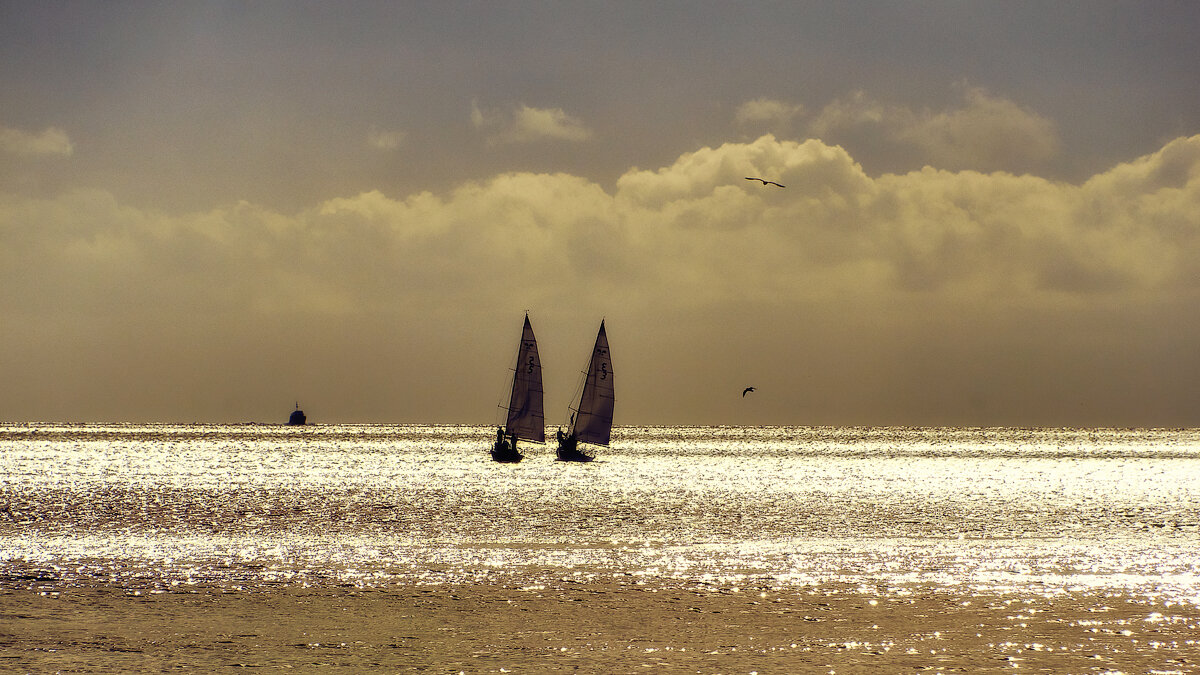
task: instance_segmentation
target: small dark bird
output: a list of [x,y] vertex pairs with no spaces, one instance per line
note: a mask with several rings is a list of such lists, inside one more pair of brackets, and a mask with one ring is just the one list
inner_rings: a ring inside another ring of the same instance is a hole
[[755,387],[746,387],[742,393],[743,399],[747,393],[755,391]]
[[759,181],[764,185],[774,185],[783,189],[785,186],[776,182],[767,180],[762,178],[750,177],[745,177],[745,179],[753,181],[755,180]]

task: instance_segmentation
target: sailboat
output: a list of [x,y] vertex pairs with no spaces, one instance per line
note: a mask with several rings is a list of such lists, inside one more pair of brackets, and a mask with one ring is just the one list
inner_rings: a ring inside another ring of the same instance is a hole
[[526,313],[515,366],[505,426],[497,429],[497,438],[491,452],[492,457],[496,462],[517,463],[524,457],[517,448],[518,439],[539,442],[545,442],[545,430],[541,365],[535,337],[527,314]]
[[594,457],[577,448],[580,443],[609,446],[615,399],[613,373],[605,327],[602,321],[588,367],[578,403],[571,418],[570,429],[565,435],[560,428],[557,433],[557,461],[591,462]]

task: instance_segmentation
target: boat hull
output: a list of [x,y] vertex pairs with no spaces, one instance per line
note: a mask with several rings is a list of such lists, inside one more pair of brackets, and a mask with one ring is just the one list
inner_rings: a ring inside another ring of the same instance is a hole
[[491,451],[491,456],[494,461],[502,463],[519,463],[524,457],[519,451],[506,444],[501,445],[497,444]]
[[594,457],[583,452],[578,449],[578,443],[574,435],[564,436],[560,435],[558,439],[558,445],[556,453],[556,461],[587,462],[593,461]]
[[560,450],[557,454],[556,461],[581,462],[589,462],[593,461],[594,457],[586,454],[577,450]]

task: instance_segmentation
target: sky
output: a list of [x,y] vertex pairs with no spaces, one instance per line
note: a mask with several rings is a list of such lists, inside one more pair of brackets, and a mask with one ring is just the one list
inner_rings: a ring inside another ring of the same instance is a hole
[[992,2],[3,2],[0,13],[0,420],[82,422],[283,422],[297,401],[315,423],[495,423],[504,400],[526,311],[539,339],[549,425],[564,423],[601,319],[607,323],[617,395],[616,424],[1198,426],[1200,414],[1200,7],[1190,2],[1016,2]]

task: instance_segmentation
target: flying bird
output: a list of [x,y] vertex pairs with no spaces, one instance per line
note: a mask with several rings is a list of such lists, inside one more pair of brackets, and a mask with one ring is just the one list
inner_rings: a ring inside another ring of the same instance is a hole
[[770,185],[774,185],[783,189],[785,186],[776,182],[767,180],[762,178],[752,177],[745,177],[746,180],[750,180],[752,181],[756,180],[761,182],[764,186],[769,184]]
[[747,393],[755,391],[755,387],[751,386],[744,389],[742,393],[742,397],[744,398]]

